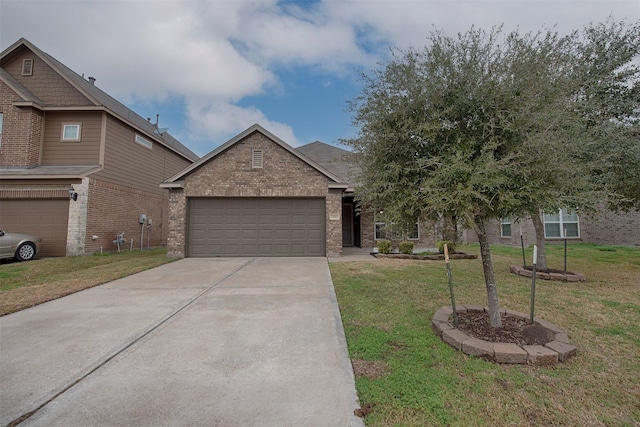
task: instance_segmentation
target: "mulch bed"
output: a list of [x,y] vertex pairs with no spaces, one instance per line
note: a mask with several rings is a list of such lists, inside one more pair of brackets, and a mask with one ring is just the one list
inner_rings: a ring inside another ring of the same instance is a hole
[[[554,340],[554,334],[542,326],[535,324],[531,325],[528,320],[505,315],[501,314],[502,324],[502,328],[492,328],[489,323],[488,313],[479,311],[458,312],[458,329],[464,332],[468,335],[485,341],[492,342],[514,343],[520,345],[542,345]],[[453,326],[453,315],[449,321]]]
[[[390,258],[403,259],[426,260],[444,260],[445,258],[444,254],[424,255],[413,255],[398,253],[384,254],[376,253],[372,253],[372,255],[378,258]],[[465,252],[455,252],[449,254],[450,259],[476,259],[479,257],[477,255],[464,253]]]

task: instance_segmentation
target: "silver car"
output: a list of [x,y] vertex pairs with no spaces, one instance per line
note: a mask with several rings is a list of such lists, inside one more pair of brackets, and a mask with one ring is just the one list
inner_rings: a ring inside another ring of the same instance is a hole
[[31,235],[16,233],[11,233],[0,230],[0,259],[9,258],[14,258],[19,261],[25,261],[33,259],[42,247],[42,238]]

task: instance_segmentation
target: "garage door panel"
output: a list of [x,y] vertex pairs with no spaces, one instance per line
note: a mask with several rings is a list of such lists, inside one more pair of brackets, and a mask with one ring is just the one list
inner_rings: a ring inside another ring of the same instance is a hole
[[43,249],[37,256],[65,256],[67,238],[69,199],[17,199],[15,200],[0,200],[0,228],[7,231],[30,234],[42,237],[43,241]]
[[[325,200],[320,198],[195,198],[189,200],[189,256],[205,257],[210,256],[325,256]],[[205,222],[201,221],[203,213],[207,215]],[[202,239],[206,241],[206,245],[201,244]]]
[[317,230],[310,229],[309,231],[308,229],[308,238],[311,240],[318,240],[323,238],[323,233]]
[[274,237],[274,231],[271,229],[260,229],[259,232],[259,237],[260,241],[268,240],[272,240]]
[[297,240],[305,240],[307,236],[306,230],[293,230],[292,229],[291,234],[292,239]]

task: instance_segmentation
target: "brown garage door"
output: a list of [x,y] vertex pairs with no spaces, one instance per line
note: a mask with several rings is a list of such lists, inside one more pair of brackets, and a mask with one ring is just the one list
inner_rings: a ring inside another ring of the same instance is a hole
[[0,200],[0,228],[6,231],[25,233],[43,237],[43,249],[37,256],[66,256],[66,250],[69,199],[42,200],[38,199],[29,199],[25,200]]
[[189,256],[196,257],[233,256],[325,256],[325,199],[319,198],[194,198],[189,200]]

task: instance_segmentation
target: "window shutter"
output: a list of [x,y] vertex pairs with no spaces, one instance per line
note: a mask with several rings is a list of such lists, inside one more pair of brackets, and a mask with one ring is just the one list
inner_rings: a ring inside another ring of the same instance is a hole
[[254,149],[256,150],[252,150],[252,168],[263,168],[263,150],[261,149]]

